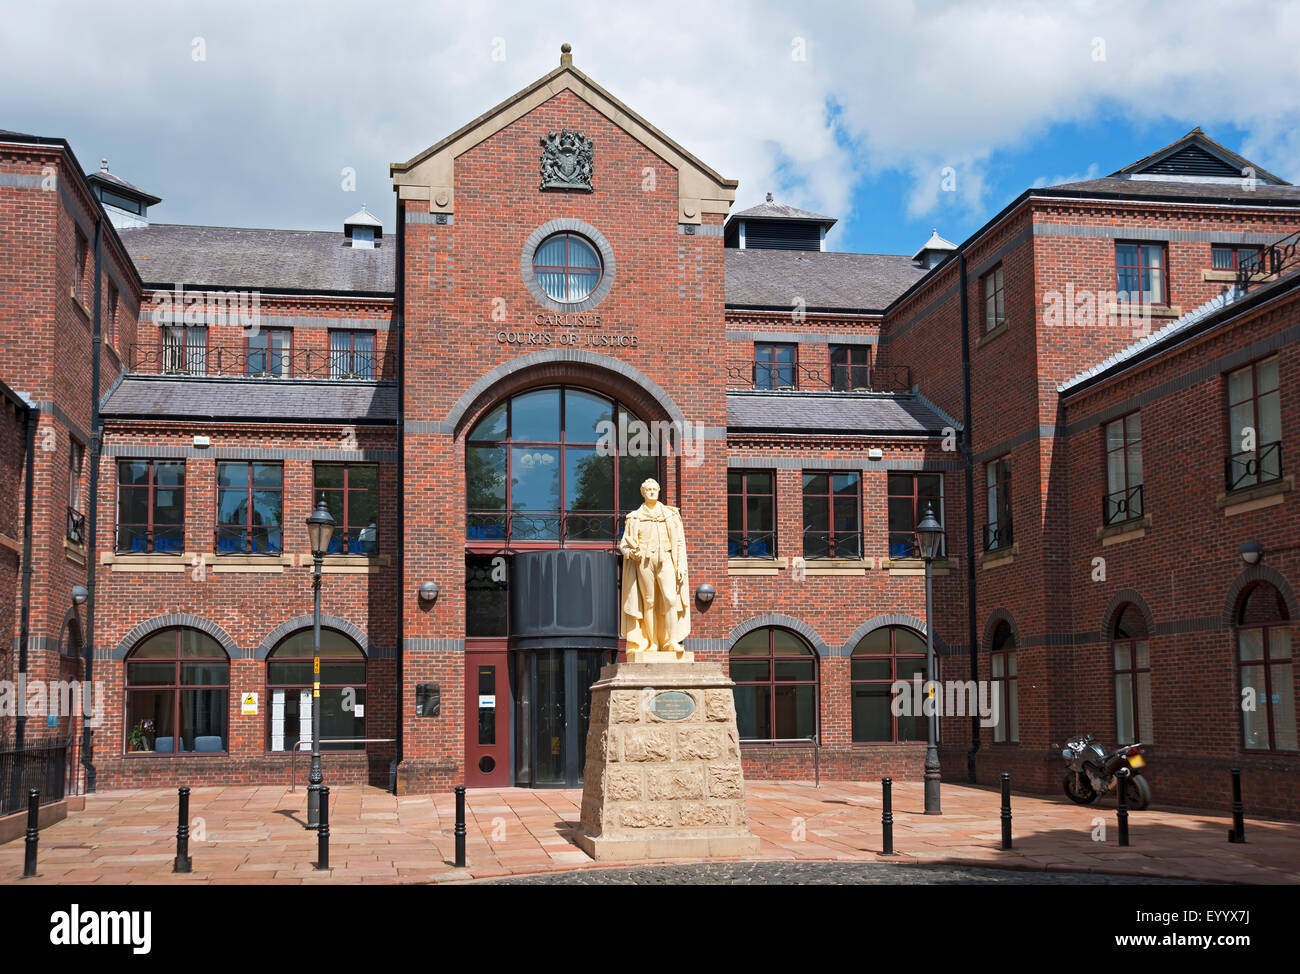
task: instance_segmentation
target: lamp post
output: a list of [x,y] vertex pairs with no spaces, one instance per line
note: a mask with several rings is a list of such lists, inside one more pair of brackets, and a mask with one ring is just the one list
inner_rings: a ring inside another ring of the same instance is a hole
[[318,828],[320,821],[320,796],[323,779],[320,758],[320,644],[321,584],[323,558],[328,548],[336,523],[330,514],[323,497],[306,521],[314,564],[313,579],[314,602],[313,625],[313,689],[311,706],[312,716],[312,757],[309,775],[307,828]]
[[926,632],[927,648],[926,662],[927,676],[927,698],[930,702],[928,717],[928,744],[924,768],[924,814],[941,814],[940,799],[940,763],[937,748],[937,688],[935,684],[935,665],[932,581],[932,562],[939,552],[943,536],[943,529],[934,516],[931,504],[927,504],[925,515],[915,529],[920,550],[925,563]]

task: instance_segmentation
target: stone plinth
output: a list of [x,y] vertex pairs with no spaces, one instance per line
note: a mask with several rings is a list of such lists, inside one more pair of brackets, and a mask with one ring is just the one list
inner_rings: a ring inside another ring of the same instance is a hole
[[591,687],[591,706],[578,846],[598,861],[688,857],[730,857],[758,854],[759,840],[749,832],[732,684],[718,663],[658,662],[613,664],[602,668],[599,681]]

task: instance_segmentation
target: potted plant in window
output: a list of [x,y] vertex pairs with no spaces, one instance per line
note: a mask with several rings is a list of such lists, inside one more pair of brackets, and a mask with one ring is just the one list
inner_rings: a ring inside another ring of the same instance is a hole
[[128,747],[130,751],[135,752],[152,751],[155,726],[152,719],[142,719],[133,726],[128,733]]

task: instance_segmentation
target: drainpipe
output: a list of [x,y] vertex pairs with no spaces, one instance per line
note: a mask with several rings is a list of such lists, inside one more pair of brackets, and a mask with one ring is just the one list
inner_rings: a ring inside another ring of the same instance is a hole
[[[96,600],[97,525],[99,465],[103,437],[100,403],[102,335],[101,305],[102,285],[103,213],[97,205],[94,253],[94,295],[91,400],[91,431],[89,449],[89,482],[86,536],[87,566],[86,630],[84,634],[84,686],[93,688],[94,649],[96,638],[95,618]],[[87,793],[94,793],[96,772],[93,762],[89,708],[83,706],[82,727],[82,762],[85,773],[85,788]]]
[[390,338],[395,333],[397,337],[397,379],[398,383],[397,406],[397,529],[396,533],[397,556],[395,560],[397,575],[395,698],[395,751],[389,774],[389,792],[397,795],[397,769],[403,758],[403,721],[404,715],[403,692],[405,579],[404,550],[404,448],[405,384],[404,351],[405,339],[404,316],[404,259],[405,245],[404,205],[399,195],[396,201],[396,222],[395,287],[393,323],[396,327],[390,331]]
[[[26,405],[26,442],[24,500],[23,544],[18,670],[18,713],[15,726],[15,750],[21,750],[24,745],[26,717],[25,711],[26,679],[30,630],[30,598],[32,575],[32,545],[35,443],[40,411],[28,401]],[[15,761],[15,776],[18,765]]]
[[[971,374],[969,331],[967,264],[964,251],[958,252],[960,283],[961,350],[963,382],[963,465],[966,511],[967,617],[970,666],[970,680],[978,682],[979,637],[977,629],[974,506]],[[976,757],[981,745],[979,709],[975,707],[971,719],[972,744],[968,752],[968,782],[976,782]]]

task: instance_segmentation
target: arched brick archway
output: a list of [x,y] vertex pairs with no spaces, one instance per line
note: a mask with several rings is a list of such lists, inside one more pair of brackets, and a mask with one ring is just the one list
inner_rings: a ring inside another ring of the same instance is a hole
[[161,630],[173,628],[191,628],[203,632],[216,640],[232,660],[241,658],[241,653],[233,638],[222,628],[213,622],[191,614],[169,614],[154,617],[134,627],[121,641],[112,653],[112,660],[123,660],[136,645],[148,636]]
[[555,383],[568,383],[585,387],[620,400],[646,420],[664,419],[685,425],[685,415],[665,390],[639,370],[612,357],[577,349],[561,349],[533,352],[501,364],[479,378],[450,409],[443,422],[443,427],[459,435],[465,427],[491,405],[531,386]]
[[[924,636],[927,634],[925,621],[904,613],[889,613],[875,617],[860,625],[846,641],[834,654],[843,657],[851,657],[854,650],[860,641],[876,629],[893,626],[899,626],[909,628]],[[947,649],[947,645],[936,631],[934,638],[936,651],[944,653]]]
[[811,626],[801,620],[781,614],[769,613],[753,617],[739,624],[732,629],[727,637],[728,649],[744,636],[757,629],[773,627],[787,629],[796,633],[805,640],[819,657],[834,655],[820,636]]
[[1154,635],[1156,626],[1153,614],[1143,596],[1134,589],[1122,589],[1113,595],[1102,617],[1100,632],[1102,641],[1107,643],[1111,640],[1115,624],[1122,609],[1129,604],[1134,605],[1142,616],[1149,636]]
[[1280,572],[1268,565],[1257,564],[1242,571],[1229,587],[1225,600],[1223,611],[1223,626],[1228,629],[1234,628],[1236,624],[1236,612],[1243,593],[1252,585],[1258,582],[1267,582],[1277,589],[1281,595],[1291,620],[1300,619],[1300,609],[1295,592],[1284,576]]
[[[312,628],[314,616],[304,615],[281,623],[266,636],[255,651],[255,659],[265,660],[273,649],[287,637],[299,631]],[[339,631],[354,641],[369,658],[371,654],[368,638],[364,631],[349,621],[338,617],[321,614],[321,629],[331,629]]]
[[991,652],[993,636],[997,629],[999,624],[1005,622],[1009,628],[1018,646],[1020,641],[1018,627],[1009,610],[999,607],[990,614],[985,626],[982,641],[982,652]]

